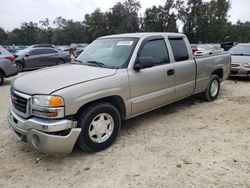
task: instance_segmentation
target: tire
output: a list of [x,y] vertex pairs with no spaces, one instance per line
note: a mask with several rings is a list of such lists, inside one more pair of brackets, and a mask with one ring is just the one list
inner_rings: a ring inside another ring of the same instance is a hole
[[86,151],[95,152],[103,150],[107,148],[114,142],[118,135],[121,125],[121,117],[119,112],[114,106],[107,102],[100,103],[92,104],[87,107],[79,113],[78,118],[78,125],[82,130],[77,142],[82,149]]
[[23,63],[19,62],[16,62],[16,64],[18,72],[24,71],[23,70],[24,66]]
[[3,73],[0,72],[0,86],[3,85],[4,81],[4,77]]
[[212,75],[210,79],[209,84],[207,88],[202,94],[203,99],[210,102],[210,101],[214,101],[218,96],[220,89],[220,79],[218,75]]
[[56,64],[56,65],[60,65],[65,63],[63,59],[59,59]]

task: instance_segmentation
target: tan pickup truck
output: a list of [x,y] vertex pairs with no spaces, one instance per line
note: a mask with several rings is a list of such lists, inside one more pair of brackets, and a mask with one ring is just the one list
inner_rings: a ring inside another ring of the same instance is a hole
[[130,33],[101,37],[90,44],[72,63],[44,69],[23,75],[13,81],[11,89],[11,103],[8,118],[10,124],[16,137],[38,150],[45,153],[58,155],[70,153],[76,143],[86,151],[98,151],[107,148],[115,141],[121,126],[122,121],[200,92],[207,101],[212,101],[217,98],[220,88],[220,82],[226,79],[229,74],[231,56],[227,53],[194,58],[186,35],[173,33]]

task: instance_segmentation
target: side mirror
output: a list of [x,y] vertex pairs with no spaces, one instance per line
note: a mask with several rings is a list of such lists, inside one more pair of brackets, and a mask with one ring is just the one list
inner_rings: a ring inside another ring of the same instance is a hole
[[25,56],[26,57],[30,56],[30,53],[26,53]]
[[155,65],[154,60],[153,58],[149,56],[144,56],[146,57],[142,57],[138,58],[138,60],[134,66],[134,68],[137,72],[138,71],[141,69],[149,68],[154,66]]

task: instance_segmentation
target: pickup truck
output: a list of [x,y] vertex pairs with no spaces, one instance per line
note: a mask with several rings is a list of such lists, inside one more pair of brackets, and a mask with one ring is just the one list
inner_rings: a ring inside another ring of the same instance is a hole
[[129,33],[100,37],[89,45],[72,63],[44,69],[23,75],[13,81],[11,88],[11,100],[8,118],[10,124],[17,139],[26,142],[35,149],[41,152],[54,155],[62,155],[70,153],[76,143],[84,150],[93,152],[102,150],[110,146],[115,140],[119,132],[122,121],[198,93],[202,95],[205,100],[212,101],[216,99],[220,90],[220,83],[228,77],[230,68],[231,58],[229,54],[225,52],[215,55],[194,58],[189,42],[185,35],[174,33]]

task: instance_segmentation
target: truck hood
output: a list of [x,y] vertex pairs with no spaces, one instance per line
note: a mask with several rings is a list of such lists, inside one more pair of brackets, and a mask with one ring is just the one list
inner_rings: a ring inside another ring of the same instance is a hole
[[232,56],[232,64],[240,64],[241,65],[245,63],[250,63],[250,56],[236,56],[232,55],[231,58]]
[[74,85],[85,82],[102,78],[111,76],[116,74],[116,69],[110,69],[98,67],[76,64],[64,64],[64,65],[48,68],[42,69],[31,73],[25,74],[15,79],[12,84],[13,89],[30,95],[39,94],[50,94],[60,89]]

